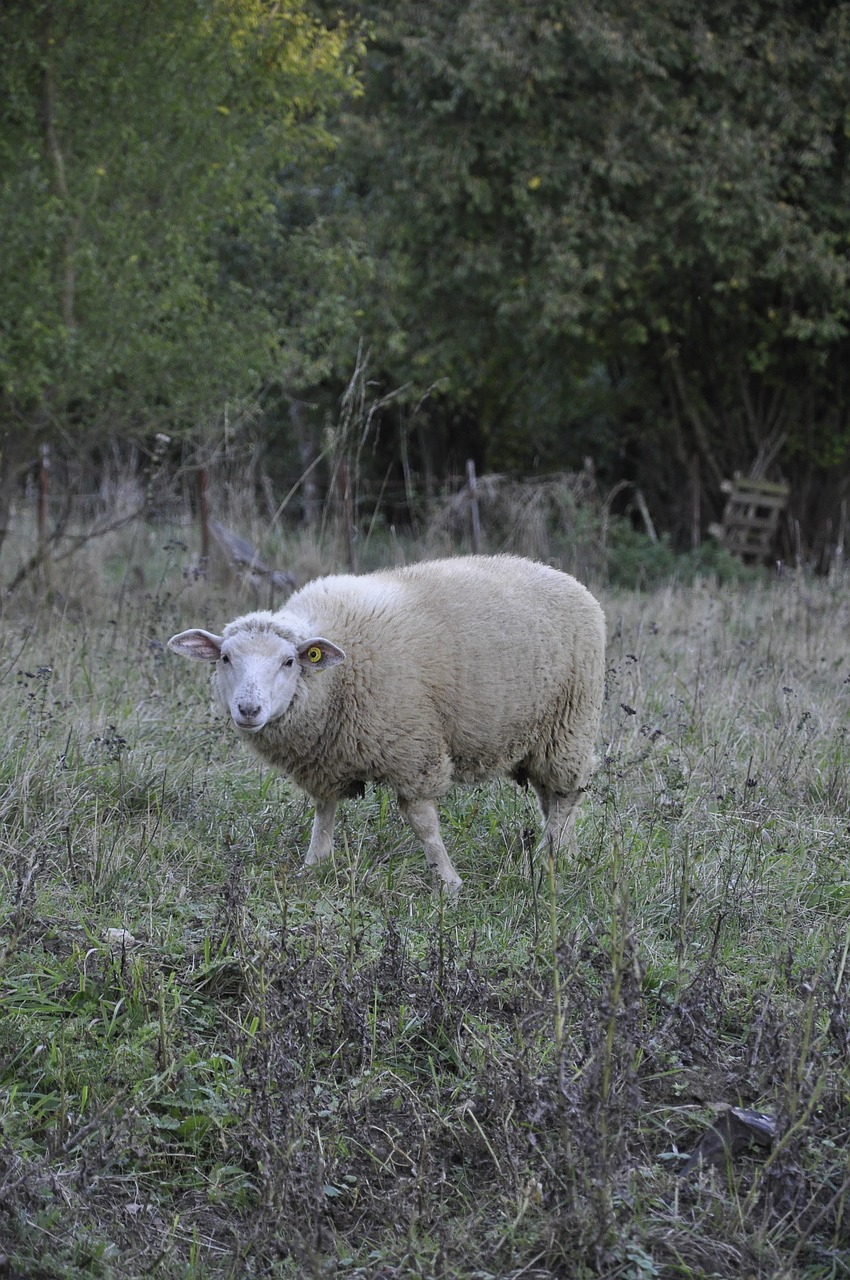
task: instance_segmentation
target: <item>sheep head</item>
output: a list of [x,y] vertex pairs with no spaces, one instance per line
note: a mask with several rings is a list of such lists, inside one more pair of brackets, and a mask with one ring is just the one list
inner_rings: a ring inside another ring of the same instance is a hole
[[216,663],[212,684],[216,699],[230,715],[237,728],[249,734],[257,733],[268,723],[284,714],[294,698],[300,681],[345,660],[345,652],[324,637],[313,637],[298,642],[288,639],[278,630],[265,627],[238,626],[219,636],[201,629],[191,629],[173,636],[168,642],[168,649],[191,659]]

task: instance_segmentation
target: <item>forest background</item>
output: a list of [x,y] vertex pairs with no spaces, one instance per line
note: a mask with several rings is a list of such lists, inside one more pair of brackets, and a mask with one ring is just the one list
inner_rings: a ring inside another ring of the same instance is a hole
[[[357,5],[336,0],[6,0],[0,6],[0,879],[0,1276],[36,1280],[448,1280],[705,1280],[706,1276],[831,1280],[850,1276],[850,590],[840,563],[848,492],[849,4],[785,2],[442,0]],[[167,636],[280,602],[297,581],[357,559],[360,569],[474,546],[465,463],[476,464],[485,548],[521,550],[576,574],[597,593],[609,623],[600,754],[571,861],[535,857],[539,819],[532,798],[511,783],[465,789],[447,798],[442,825],[465,886],[454,906],[438,895],[385,787],[343,806],[335,859],[302,875],[311,808],[286,780],[263,772],[210,711],[207,673],[168,658]],[[791,486],[777,554],[803,569],[761,574],[717,556],[706,529],[722,510],[724,478],[754,468]],[[231,553],[249,540],[276,574],[218,572],[191,523],[206,505]]]
[[[479,470],[525,475],[591,469],[602,492],[641,493],[656,525],[678,546],[694,546],[721,512],[723,477],[752,469],[790,480],[798,552],[815,564],[843,540],[850,447],[848,313],[850,250],[850,6],[842,3],[589,0],[433,0],[428,5],[266,0],[20,2],[0,9],[0,239],[0,533],[47,443],[59,488],[90,490],[107,460],[143,468],[158,448],[187,475],[227,454],[291,499],[287,513],[300,521],[329,488],[342,454],[356,452],[360,494],[387,523],[408,520],[473,459]],[[340,403],[357,369],[370,404],[363,434],[340,431]]]

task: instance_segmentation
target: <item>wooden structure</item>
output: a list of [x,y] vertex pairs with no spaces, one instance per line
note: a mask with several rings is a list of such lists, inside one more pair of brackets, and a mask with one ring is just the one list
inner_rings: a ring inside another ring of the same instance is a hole
[[760,562],[769,557],[781,514],[787,504],[789,493],[789,485],[743,476],[736,472],[733,480],[724,481],[721,488],[728,495],[721,522],[710,525],[708,531],[727,550],[745,560]]
[[262,561],[252,545],[214,519],[209,521],[209,532],[230,563],[249,578],[258,581],[264,579],[272,586],[290,593],[296,588],[296,580],[290,573],[273,569]]

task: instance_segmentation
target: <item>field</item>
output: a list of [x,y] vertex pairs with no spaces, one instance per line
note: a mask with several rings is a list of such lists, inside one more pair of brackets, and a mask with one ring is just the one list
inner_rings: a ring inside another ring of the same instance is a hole
[[164,526],[137,525],[83,550],[55,572],[49,593],[31,580],[3,604],[0,658],[0,1276],[44,1279],[307,1277],[538,1280],[553,1277],[834,1277],[850,1275],[850,749],[850,583],[788,575],[721,587],[714,579],[628,592],[591,581],[609,616],[608,682],[598,771],[579,823],[580,857],[571,866],[530,859],[540,824],[532,797],[509,784],[456,792],[444,807],[444,835],[465,887],[456,906],[442,900],[389,795],[378,788],[344,807],[334,866],[302,873],[311,811],[287,782],[262,772],[210,708],[206,672],[169,655],[163,641],[186,625],[218,626],[256,601],[252,587],[195,573],[190,551]]

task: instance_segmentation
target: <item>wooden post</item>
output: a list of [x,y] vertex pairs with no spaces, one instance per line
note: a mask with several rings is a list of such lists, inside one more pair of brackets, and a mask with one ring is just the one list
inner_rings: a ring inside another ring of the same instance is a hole
[[466,462],[467,476],[467,484],[470,501],[472,544],[473,554],[481,554],[481,536],[480,517],[477,490],[477,479],[474,461],[470,459]]
[[295,435],[302,475],[303,512],[304,522],[311,531],[318,526],[320,517],[320,500],[314,473],[316,462],[316,452],[307,427],[304,421],[303,406],[300,402],[293,400],[290,404],[290,418]]
[[201,541],[200,555],[202,564],[208,564],[210,553],[210,536],[208,486],[208,472],[205,465],[198,468],[198,505]]
[[402,428],[400,435],[400,455],[402,466],[404,484],[411,529],[415,537],[420,536],[416,517],[413,486],[409,458],[407,428]]
[[846,532],[847,504],[846,498],[842,498],[840,505],[840,514],[839,525],[832,555],[830,558],[829,573],[830,578],[834,581],[843,564],[844,556],[844,547]]
[[45,583],[49,587],[51,583],[51,569],[48,539],[48,502],[50,459],[50,448],[48,444],[41,444],[38,486],[38,512],[37,521],[38,553]]
[[698,550],[701,544],[701,484],[699,454],[693,453],[691,460],[690,473],[692,506],[691,511],[691,547],[694,551]]
[[345,527],[347,543],[349,569],[352,574],[357,574],[357,563],[355,539],[353,504],[350,479],[350,469],[348,459],[344,457],[340,460],[338,472],[338,482],[342,513],[342,519]]
[[47,536],[47,508],[49,481],[50,460],[48,444],[42,444],[40,451],[40,461],[38,491],[38,539],[40,549],[46,544]]

